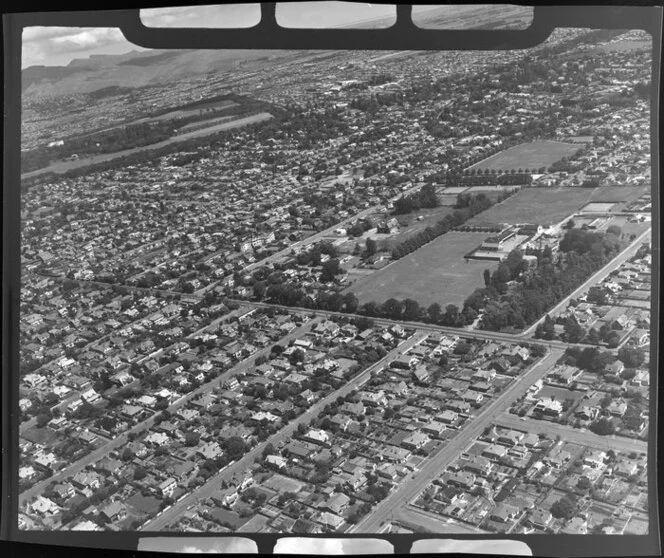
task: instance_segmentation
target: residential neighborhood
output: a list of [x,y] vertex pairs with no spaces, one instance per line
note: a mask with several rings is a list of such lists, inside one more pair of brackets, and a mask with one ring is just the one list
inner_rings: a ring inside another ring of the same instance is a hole
[[651,355],[651,327],[657,319],[652,273],[658,247],[653,245],[651,162],[651,38],[644,30],[566,28],[530,48],[483,51],[277,50],[208,53],[174,50],[155,54],[147,49],[90,58],[88,70],[101,80],[146,79],[142,85],[89,87],[90,77],[33,77],[42,70],[26,69],[22,113],[18,424],[18,526],[21,531],[65,531],[302,534],[415,533],[529,535],[644,535],[652,532],[649,498],[652,476],[657,354]]

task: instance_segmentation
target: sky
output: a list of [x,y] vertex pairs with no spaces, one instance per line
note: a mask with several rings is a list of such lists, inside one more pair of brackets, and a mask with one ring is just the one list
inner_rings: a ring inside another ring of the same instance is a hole
[[387,541],[379,539],[362,539],[318,538],[286,537],[278,540],[274,548],[274,553],[306,554],[311,555],[378,554],[394,554],[393,546]]
[[[32,27],[23,30],[22,68],[35,65],[56,66],[65,66],[74,59],[86,58],[93,54],[121,54],[134,50],[145,50],[126,40],[118,28]],[[260,8],[258,4],[230,4],[141,10],[141,20],[148,27],[214,27],[223,25],[227,27],[250,27],[258,23],[260,16]],[[369,19],[387,16],[395,13],[395,6],[365,3],[352,3],[352,9],[347,2],[304,2],[290,3],[286,2],[278,5],[276,16],[280,24],[294,27],[339,26],[346,25]]]
[[139,539],[138,551],[152,551],[178,553],[257,553],[257,547],[255,542],[248,538],[236,537],[146,537]]
[[458,553],[479,554],[492,555],[490,554],[532,556],[532,552],[526,543],[520,541],[506,540],[470,540],[466,541],[451,539],[423,539],[413,543],[411,550],[411,554],[420,553]]

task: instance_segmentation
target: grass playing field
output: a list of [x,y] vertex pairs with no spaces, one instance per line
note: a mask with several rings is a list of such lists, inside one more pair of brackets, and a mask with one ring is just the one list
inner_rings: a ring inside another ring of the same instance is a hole
[[583,146],[581,144],[560,142],[548,140],[538,140],[512,147],[493,155],[469,167],[471,169],[493,169],[507,171],[514,169],[532,169],[537,170],[543,167],[547,168],[553,163],[573,154]]
[[526,188],[521,190],[501,203],[495,205],[468,221],[468,224],[493,223],[507,223],[511,224],[526,223],[536,223],[546,226],[559,222],[591,202],[608,203],[614,203],[638,198],[648,187],[633,186],[615,187],[609,186],[601,188],[571,188],[567,187],[553,188]]
[[361,303],[372,301],[382,303],[392,297],[399,299],[412,298],[425,307],[437,301],[443,308],[448,304],[455,304],[461,306],[466,297],[478,287],[483,286],[483,269],[493,270],[498,262],[480,261],[466,261],[463,256],[479,245],[487,235],[482,233],[448,232],[413,253],[366,277],[357,281],[348,290],[355,293]]

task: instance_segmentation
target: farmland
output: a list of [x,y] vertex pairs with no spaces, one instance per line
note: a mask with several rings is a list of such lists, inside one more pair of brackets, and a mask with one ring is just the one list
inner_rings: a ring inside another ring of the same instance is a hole
[[463,256],[481,243],[486,235],[474,233],[451,232],[441,236],[409,255],[402,258],[379,271],[355,283],[349,290],[355,293],[361,303],[372,301],[381,303],[392,297],[400,299],[411,298],[427,306],[437,301],[443,307],[448,304],[461,305],[467,296],[477,288],[483,286],[483,270],[496,268],[496,263],[490,262],[466,261]]
[[543,166],[547,168],[555,162],[572,155],[583,146],[575,143],[568,143],[546,140],[539,140],[518,145],[495,154],[469,167],[477,170],[492,169],[507,171],[522,169],[539,169]]
[[576,188],[562,187],[560,188],[531,188],[523,189],[506,200],[490,208],[479,215],[469,220],[468,224],[493,223],[507,223],[512,224],[534,222],[544,225],[550,225],[560,222],[566,217],[592,202],[613,203],[635,199],[643,192],[643,187],[628,187]]

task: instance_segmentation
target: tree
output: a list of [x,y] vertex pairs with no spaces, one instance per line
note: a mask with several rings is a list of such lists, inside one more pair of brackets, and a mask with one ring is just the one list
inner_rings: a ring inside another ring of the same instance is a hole
[[550,509],[551,514],[556,518],[561,519],[572,519],[576,515],[577,507],[576,501],[568,495],[559,500],[552,505]]
[[586,337],[586,341],[587,343],[596,345],[600,343],[600,337],[596,329],[594,328],[590,328]]
[[242,457],[246,450],[246,443],[239,437],[235,436],[229,438],[225,441],[224,448],[229,459],[234,461]]
[[585,335],[585,331],[583,327],[579,325],[577,321],[572,317],[568,318],[564,325],[565,336],[567,341],[571,343],[579,343],[583,339]]
[[491,284],[491,273],[489,269],[485,269],[483,273],[484,281],[486,287],[489,287]]
[[427,315],[430,320],[434,323],[438,323],[442,316],[442,309],[439,303],[432,303],[427,310]]
[[348,292],[343,298],[343,302],[346,312],[351,313],[355,313],[359,306],[359,301],[357,297],[354,293]]
[[186,432],[184,438],[186,447],[193,447],[197,445],[199,443],[200,439],[200,435],[196,432]]
[[589,426],[589,430],[590,430],[596,434],[604,436],[607,435],[611,435],[615,433],[615,426],[612,420],[608,418],[601,418]]
[[626,367],[631,368],[637,368],[643,365],[645,361],[645,351],[641,348],[635,347],[631,347],[623,346],[618,352],[618,359],[622,361]]
[[366,243],[366,254],[367,256],[371,256],[375,254],[377,250],[377,243],[374,239],[370,238],[367,238]]
[[303,350],[299,348],[296,348],[292,353],[289,358],[289,361],[293,364],[301,362],[304,362],[305,356],[305,354]]
[[456,345],[454,351],[455,354],[461,355],[465,355],[469,353],[471,349],[471,345],[468,342],[464,341],[459,341]]
[[129,448],[125,448],[121,456],[122,461],[128,462],[134,459],[135,455],[131,449]]
[[533,345],[531,348],[532,355],[537,358],[543,357],[547,352],[547,350],[545,346],[541,345]]
[[412,299],[408,298],[403,303],[403,319],[409,321],[416,320],[420,318],[421,312],[420,306],[418,302]]
[[620,343],[620,334],[616,331],[611,331],[607,336],[606,340],[608,348],[616,348]]
[[50,421],[52,417],[50,411],[42,411],[37,415],[36,420],[36,425],[39,429],[47,425]]
[[383,314],[387,317],[393,319],[400,319],[401,317],[403,306],[402,302],[394,298],[391,298],[384,302],[381,308]]
[[134,471],[133,479],[137,481],[139,481],[143,479],[147,476],[147,472],[145,468],[138,466]]
[[576,485],[577,488],[581,490],[588,490],[592,485],[591,480],[584,476],[581,476],[578,481]]
[[459,309],[455,304],[450,304],[446,306],[444,315],[443,320],[446,325],[456,326],[458,322],[460,314],[459,313]]

